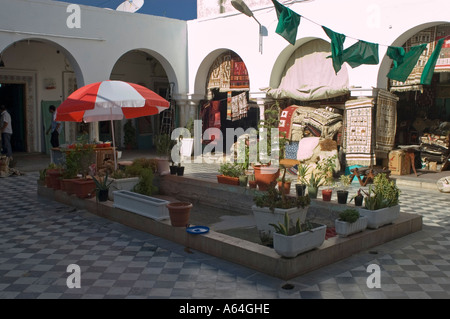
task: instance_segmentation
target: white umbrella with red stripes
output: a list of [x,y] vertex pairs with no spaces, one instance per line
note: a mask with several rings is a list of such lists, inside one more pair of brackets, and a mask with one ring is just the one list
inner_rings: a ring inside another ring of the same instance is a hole
[[[165,99],[151,90],[140,85],[128,82],[107,80],[100,82],[89,84],[73,92],[56,110],[56,121],[90,122],[111,120],[113,146],[115,150],[115,145],[113,120],[129,119],[157,114],[169,108],[170,102]],[[115,169],[117,169],[117,164],[116,153],[114,152]]]

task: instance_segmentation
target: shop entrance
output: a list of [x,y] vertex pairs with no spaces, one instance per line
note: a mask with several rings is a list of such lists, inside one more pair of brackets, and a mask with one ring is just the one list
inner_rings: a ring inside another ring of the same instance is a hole
[[20,84],[0,83],[0,104],[4,104],[11,116],[13,134],[11,138],[11,143],[13,152],[26,152],[27,148],[26,141],[26,114],[25,110],[26,108],[24,91],[25,93],[25,84]]

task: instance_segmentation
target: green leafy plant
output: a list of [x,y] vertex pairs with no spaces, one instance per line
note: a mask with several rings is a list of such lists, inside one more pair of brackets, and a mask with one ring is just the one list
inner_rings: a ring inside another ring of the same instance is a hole
[[339,220],[344,221],[349,223],[353,223],[357,221],[360,216],[359,212],[355,209],[346,209],[339,214]]
[[234,162],[235,163],[224,163],[220,165],[218,172],[222,175],[232,177],[238,177],[244,175],[244,171],[245,172],[242,166],[242,165],[239,164]]
[[400,190],[396,185],[394,181],[390,181],[384,173],[381,173],[375,176],[373,184],[369,186],[369,192],[362,191],[365,193],[364,204],[366,209],[371,210],[376,210],[384,208],[398,205],[399,203]]
[[275,103],[271,105],[266,107],[264,113],[264,119],[259,122],[258,128],[267,130],[267,140],[265,144],[266,150],[260,150],[263,145],[261,137],[260,137],[258,145],[258,162],[262,162],[260,156],[263,154],[267,154],[267,156],[271,157],[272,147],[271,143],[272,139],[272,129],[277,129],[279,140],[278,151],[279,149],[279,160],[285,158],[285,151],[287,140],[284,132],[280,133],[278,129],[279,125],[279,120],[281,108],[280,107],[279,102],[275,102]]
[[274,227],[276,233],[278,233],[287,236],[292,236],[296,234],[298,234],[302,232],[311,230],[314,226],[309,222],[301,223],[299,218],[296,220],[295,224],[292,224],[290,220],[289,215],[285,212],[284,219],[284,223],[280,223],[276,224],[271,223],[270,225]]
[[298,167],[297,176],[298,174],[298,181],[303,184],[308,184],[306,177],[310,169],[310,166],[306,164],[299,164]]
[[108,181],[108,172],[106,172],[105,176],[96,178],[95,176],[91,176],[94,181],[96,185],[96,191],[104,190],[108,190],[110,186],[113,181]]
[[153,184],[154,175],[151,169],[147,168],[146,168],[142,170],[140,174],[138,183],[133,187],[132,191],[141,194],[149,196],[156,194],[158,192],[158,188],[154,185]]
[[323,185],[325,181],[322,174],[314,174],[314,171],[311,175],[309,180],[307,184],[308,184],[308,186],[315,188],[317,188]]
[[334,181],[333,176],[336,165],[335,161],[337,157],[337,155],[333,155],[335,156],[324,158],[317,163],[318,176],[319,175],[321,175],[324,181],[323,184],[329,186],[333,185]]
[[90,166],[95,163],[95,144],[91,144],[88,140],[88,136],[86,134],[78,137],[76,142],[70,148],[64,149],[65,154],[64,173],[63,178],[74,178],[80,173],[84,179],[89,174]]
[[273,182],[269,187],[267,191],[258,193],[254,198],[255,205],[259,207],[268,207],[273,212],[275,208],[279,208],[286,209],[291,208],[300,207],[304,208],[310,204],[310,198],[308,195],[304,196],[290,197],[292,196],[283,196],[283,193],[276,189],[275,185]]
[[349,202],[350,202],[357,197],[362,196],[363,196],[362,192],[364,191],[360,188],[360,190],[359,188],[355,195],[352,196]]
[[340,186],[345,189],[346,189],[350,186],[351,182],[350,177],[349,175],[343,175],[345,174],[341,175],[339,179],[340,183]]
[[162,156],[166,156],[170,157],[171,150],[174,145],[175,145],[175,141],[172,140],[170,135],[168,134],[162,134],[157,136],[155,142],[157,155]]

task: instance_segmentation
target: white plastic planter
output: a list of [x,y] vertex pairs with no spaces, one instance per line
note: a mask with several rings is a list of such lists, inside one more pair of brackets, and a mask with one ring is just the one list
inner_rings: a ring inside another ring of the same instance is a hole
[[367,227],[368,222],[368,218],[365,216],[361,216],[358,220],[353,223],[345,222],[346,221],[341,221],[338,219],[335,220],[335,230],[337,234],[341,237],[346,237],[352,234],[354,234],[362,231],[366,229]]
[[321,225],[308,231],[303,232],[292,236],[287,236],[277,233],[273,233],[273,243],[275,251],[280,255],[284,257],[291,258],[295,257],[300,254],[321,246],[325,240],[326,232],[326,225]]
[[367,228],[376,229],[384,225],[390,224],[394,221],[399,217],[400,209],[400,204],[395,206],[389,207],[376,210],[369,210],[361,208],[359,210],[361,216],[367,216],[368,220]]
[[301,223],[305,223],[308,207],[307,205],[305,208],[297,208],[283,209],[275,208],[273,213],[268,207],[259,207],[253,204],[252,209],[256,224],[257,229],[260,233],[260,237],[272,238],[275,230],[273,226],[269,225],[272,223],[278,225],[278,223],[284,223],[284,218],[286,211],[294,224],[299,217]]
[[114,202],[113,207],[119,208],[128,211],[147,217],[157,220],[169,219],[169,214],[167,206],[170,202],[168,201],[149,196],[136,193],[129,191],[122,190],[120,191],[114,191]]
[[114,199],[114,191],[124,190],[131,191],[135,185],[139,182],[139,177],[130,177],[132,178],[114,179],[113,180],[109,188],[109,192],[108,196],[109,200],[113,201]]

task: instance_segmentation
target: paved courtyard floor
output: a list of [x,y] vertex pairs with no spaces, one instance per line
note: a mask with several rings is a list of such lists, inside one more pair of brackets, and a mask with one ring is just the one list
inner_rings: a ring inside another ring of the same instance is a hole
[[[288,281],[284,281],[226,261],[184,247],[155,236],[135,230],[63,204],[38,197],[36,193],[38,172],[32,169],[22,175],[0,179],[2,194],[0,201],[0,299],[33,299],[112,298],[215,299],[379,299],[394,298],[417,299],[450,299],[450,195],[431,190],[401,186],[401,211],[423,215],[423,230],[363,252],[331,265]],[[68,288],[67,282],[72,273],[67,269],[73,263],[80,267],[81,288]],[[371,284],[379,282],[370,265],[380,268],[379,287],[370,288]]]

